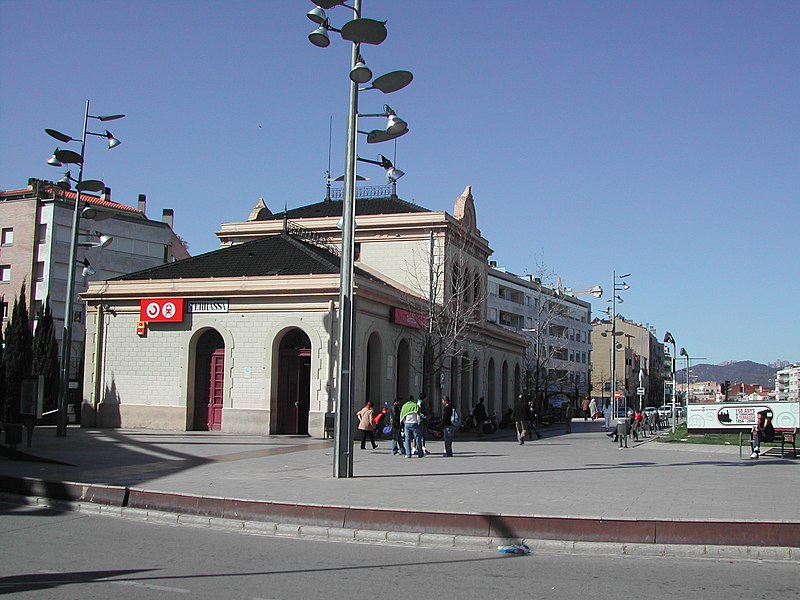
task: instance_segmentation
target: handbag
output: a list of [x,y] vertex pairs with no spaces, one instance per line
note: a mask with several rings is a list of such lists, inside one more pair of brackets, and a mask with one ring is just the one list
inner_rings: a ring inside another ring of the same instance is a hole
[[383,427],[382,431],[384,435],[389,435],[393,432],[393,428],[390,426],[387,426]]

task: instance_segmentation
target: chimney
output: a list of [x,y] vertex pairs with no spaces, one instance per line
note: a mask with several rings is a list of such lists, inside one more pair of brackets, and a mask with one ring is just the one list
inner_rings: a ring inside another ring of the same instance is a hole
[[142,213],[142,214],[146,216],[146,195],[144,194],[139,194],[138,197],[138,208]]
[[111,188],[109,187],[105,187],[101,195],[101,200],[109,202],[111,202]]
[[489,266],[492,268],[496,268],[497,264],[496,261],[492,260],[490,261],[489,262]]
[[174,219],[174,209],[162,209],[162,222],[166,223],[172,230]]

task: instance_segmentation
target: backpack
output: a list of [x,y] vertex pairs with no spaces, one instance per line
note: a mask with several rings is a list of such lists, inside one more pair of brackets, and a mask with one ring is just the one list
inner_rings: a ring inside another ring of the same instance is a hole
[[453,407],[453,411],[451,417],[451,424],[455,427],[460,427],[461,425],[461,419],[460,415],[455,407]]

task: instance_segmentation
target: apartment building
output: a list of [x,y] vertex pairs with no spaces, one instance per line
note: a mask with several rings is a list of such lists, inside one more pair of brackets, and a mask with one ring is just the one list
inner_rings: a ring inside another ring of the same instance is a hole
[[528,341],[525,364],[525,378],[527,391],[544,404],[552,399],[554,405],[560,405],[562,400],[569,400],[575,407],[589,394],[592,348],[591,305],[558,287],[549,287],[532,275],[524,276],[517,275],[491,261],[488,273],[488,291],[487,318],[491,322],[525,335]]
[[[3,323],[7,318],[24,281],[27,295],[26,301],[32,318],[48,296],[57,331],[64,330],[68,269],[75,269],[75,294],[71,311],[73,323],[70,373],[73,380],[80,380],[77,370],[83,359],[85,307],[78,297],[87,287],[90,280],[104,280],[127,273],[188,257],[188,253],[179,237],[173,232],[173,212],[164,208],[160,222],[146,217],[146,197],[140,194],[136,208],[111,201],[111,188],[106,188],[101,196],[81,193],[81,209],[90,206],[98,211],[95,220],[84,218],[79,221],[79,241],[78,264],[68,265],[76,194],[48,181],[29,179],[26,188],[0,191],[0,289]],[[101,235],[112,240],[105,248],[93,247],[100,243]],[[94,269],[93,275],[87,275],[87,263]]]
[[800,363],[784,368],[776,372],[775,390],[776,400],[781,401],[800,401]]
[[[646,324],[636,323],[618,315],[614,329],[617,333],[614,345],[616,370],[616,390],[622,392],[627,407],[638,407],[639,399],[638,388],[645,388],[642,402],[643,406],[658,406],[664,401],[664,382],[670,367],[666,361],[670,360],[663,343],[659,342],[655,334],[655,329]],[[594,363],[592,367],[592,386],[593,394],[599,402],[608,398],[611,380],[612,324],[610,319],[595,319],[592,324],[593,330]]]

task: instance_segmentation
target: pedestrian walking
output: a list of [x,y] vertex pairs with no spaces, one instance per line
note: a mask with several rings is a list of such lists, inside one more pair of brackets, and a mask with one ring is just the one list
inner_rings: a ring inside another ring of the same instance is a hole
[[584,421],[586,421],[590,415],[589,416],[590,402],[588,398],[584,398],[581,405]]
[[571,402],[566,406],[565,413],[566,429],[566,433],[571,433],[571,427],[573,415],[573,408]]
[[428,427],[430,415],[430,411],[427,406],[425,399],[426,395],[422,393],[417,403],[419,407],[420,421],[420,437],[423,454],[430,454],[426,447],[426,441],[428,433]]
[[515,424],[518,440],[520,445],[524,445],[525,439],[527,432],[526,427],[529,421],[527,414],[528,407],[523,394],[519,394],[515,403],[514,408]]
[[421,437],[421,428],[420,421],[419,406],[412,395],[407,402],[401,408],[400,418],[404,428],[405,442],[405,454],[407,459],[412,457],[411,445],[413,440],[416,447],[417,453],[420,458],[424,457],[424,452]]
[[598,411],[597,407],[597,403],[593,397],[590,401],[589,409],[591,417],[593,421],[596,419]]
[[542,437],[537,428],[538,414],[536,407],[536,403],[534,400],[530,400],[527,404],[526,417],[528,436],[531,440],[534,433],[539,440]]
[[453,411],[454,409],[448,396],[444,396],[442,400],[443,407],[442,420],[442,427],[444,446],[443,457],[453,457],[452,444],[455,428],[452,423]]
[[611,426],[612,410],[610,400],[606,400],[604,405],[603,412],[605,427],[605,429],[607,432],[611,430]]
[[375,430],[376,426],[374,422],[374,413],[373,404],[371,401],[367,401],[365,405],[356,415],[359,420],[358,428],[361,433],[361,450],[366,449],[366,441],[368,437],[374,450],[377,446],[375,440]]
[[403,403],[401,398],[398,397],[394,399],[391,415],[392,439],[392,454],[395,455],[404,454],[403,445],[403,436],[402,425],[400,417],[401,408]]
[[480,397],[478,403],[473,410],[473,416],[478,433],[479,437],[483,437],[483,428],[485,423],[487,419],[487,413],[484,402],[484,398]]

